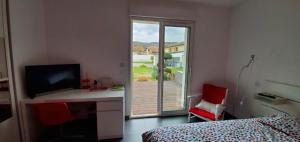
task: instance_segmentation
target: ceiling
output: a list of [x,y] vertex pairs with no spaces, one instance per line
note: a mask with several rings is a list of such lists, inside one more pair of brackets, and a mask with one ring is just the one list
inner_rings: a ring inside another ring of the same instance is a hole
[[242,1],[244,0],[181,0],[179,1],[184,1],[197,2],[207,4],[220,6],[224,6],[231,7],[236,5]]

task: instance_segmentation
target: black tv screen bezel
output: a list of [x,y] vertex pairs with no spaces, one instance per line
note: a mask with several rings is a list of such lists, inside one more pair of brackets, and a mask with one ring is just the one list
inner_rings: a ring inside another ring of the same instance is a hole
[[[74,89],[80,89],[81,76],[80,71],[80,64],[55,64],[51,65],[33,65],[25,66],[25,80],[26,92],[27,96],[31,98],[35,98],[38,94],[43,93],[55,91],[65,89],[71,88]],[[75,78],[76,78],[73,84],[67,87],[63,87],[54,89],[38,90],[34,89],[32,82],[31,83],[30,78],[32,78],[32,71],[43,70],[48,70],[61,69],[63,68],[70,69],[71,67],[73,71],[74,69]]]

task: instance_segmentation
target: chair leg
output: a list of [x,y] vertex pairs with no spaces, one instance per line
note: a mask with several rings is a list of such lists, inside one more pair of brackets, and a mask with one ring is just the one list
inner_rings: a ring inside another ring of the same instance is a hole
[[192,122],[191,121],[191,113],[189,113],[188,116],[188,123]]

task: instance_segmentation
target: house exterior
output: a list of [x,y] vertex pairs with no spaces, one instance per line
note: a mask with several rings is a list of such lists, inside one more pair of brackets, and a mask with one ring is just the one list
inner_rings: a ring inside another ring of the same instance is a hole
[[184,65],[182,64],[185,58],[184,59],[185,55],[185,45],[184,43],[180,43],[178,44],[172,45],[165,48],[165,53],[170,53],[172,55],[172,59],[167,60],[166,63],[167,64],[170,66],[177,67],[181,67]]
[[184,43],[180,43],[178,44],[172,45],[165,48],[165,52],[169,53],[184,52],[184,47],[185,49]]
[[143,55],[145,52],[145,47],[142,45],[133,45],[132,49],[134,54],[141,55]]
[[146,50],[147,54],[153,54],[151,55],[155,54],[158,54],[159,52],[159,47],[155,46],[150,46],[149,48],[148,46]]

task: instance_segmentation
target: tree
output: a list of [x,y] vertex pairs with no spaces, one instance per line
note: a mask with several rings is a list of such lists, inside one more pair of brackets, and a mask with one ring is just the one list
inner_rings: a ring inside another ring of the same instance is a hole
[[166,53],[165,52],[164,57],[165,60],[172,59],[172,54],[170,53]]

